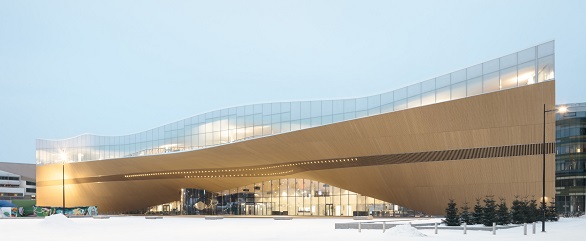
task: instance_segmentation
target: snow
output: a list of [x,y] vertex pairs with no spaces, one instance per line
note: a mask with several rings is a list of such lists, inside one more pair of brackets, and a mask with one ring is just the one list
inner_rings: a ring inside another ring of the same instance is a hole
[[[358,240],[436,240],[440,241],[457,240],[476,240],[480,241],[499,240],[521,241],[526,240],[548,241],[555,240],[582,240],[586,232],[586,218],[563,218],[558,222],[546,223],[547,233],[541,233],[541,224],[537,224],[537,234],[531,234],[531,225],[528,226],[528,235],[523,235],[523,227],[498,230],[496,236],[489,231],[475,231],[469,230],[465,236],[461,229],[453,230],[440,229],[436,235],[433,229],[424,229],[416,230],[408,225],[399,225],[386,231],[362,229],[360,233],[355,229],[334,229],[335,223],[357,222],[349,218],[310,218],[296,217],[292,220],[274,220],[270,217],[234,217],[226,216],[221,220],[205,220],[203,216],[166,216],[162,219],[147,219],[143,216],[113,216],[109,219],[77,218],[67,218],[57,215],[41,219],[20,218],[0,219],[0,237],[4,240],[51,240],[68,241],[105,240],[109,241],[120,240],[158,241],[165,240],[250,240],[258,241],[269,240],[317,240],[321,241]],[[439,222],[439,219],[420,219],[406,220],[402,219],[400,223],[422,223]],[[374,221],[387,221],[387,223],[397,223],[398,219],[375,219]]]
[[49,225],[53,227],[58,227],[66,225],[70,225],[74,222],[65,216],[66,215],[60,214],[56,214],[47,217],[43,220],[42,225]]
[[391,228],[387,231],[389,235],[393,236],[412,237],[422,237],[427,236],[415,228],[408,224],[404,225],[398,225],[392,228]]

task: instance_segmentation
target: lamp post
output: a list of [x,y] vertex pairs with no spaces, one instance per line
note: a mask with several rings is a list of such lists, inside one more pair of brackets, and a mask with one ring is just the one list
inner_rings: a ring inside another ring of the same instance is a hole
[[549,110],[546,109],[546,104],[544,104],[543,115],[543,142],[542,149],[543,159],[542,180],[542,198],[541,202],[542,206],[541,205],[542,213],[542,232],[546,232],[545,229],[545,222],[546,218],[545,213],[546,206],[545,201],[546,203],[545,196],[545,191],[546,159],[546,137],[545,139],[546,133],[546,113],[551,112],[565,113],[568,109],[565,107],[556,108]]
[[65,163],[67,159],[67,153],[63,151],[62,151],[59,156],[62,162],[62,214],[65,215],[65,186],[64,177]]
[[63,159],[62,164],[62,196],[63,194],[62,201],[62,210],[64,216],[65,214],[65,192],[64,175],[64,168],[65,162]]

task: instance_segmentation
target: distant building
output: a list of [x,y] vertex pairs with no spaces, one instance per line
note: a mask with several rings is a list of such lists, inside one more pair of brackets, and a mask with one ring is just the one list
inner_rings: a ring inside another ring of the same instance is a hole
[[557,149],[556,162],[556,204],[559,212],[584,212],[586,192],[586,156],[583,151],[586,147],[586,103],[575,103],[564,105],[568,107],[568,112],[556,115],[556,145]]
[[0,162],[0,200],[8,200],[23,199],[27,200],[36,199],[36,165],[34,164],[10,163]]

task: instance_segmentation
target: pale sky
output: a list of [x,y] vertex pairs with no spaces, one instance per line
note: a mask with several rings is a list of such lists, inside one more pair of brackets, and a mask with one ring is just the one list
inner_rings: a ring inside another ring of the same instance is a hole
[[586,69],[586,1],[489,0],[485,1],[344,1],[337,0],[279,1],[162,1],[131,0],[101,1],[22,1],[0,0],[0,162],[35,163],[35,138],[62,139],[85,133],[104,135],[121,135],[139,132],[201,113],[244,104],[297,100],[317,100],[367,96],[397,89],[552,40],[556,40],[556,103],[585,102],[586,80],[580,72]]

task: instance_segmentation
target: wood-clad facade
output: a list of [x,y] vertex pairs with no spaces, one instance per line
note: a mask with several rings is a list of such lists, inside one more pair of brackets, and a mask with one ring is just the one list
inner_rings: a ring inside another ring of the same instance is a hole
[[[315,180],[430,214],[442,214],[450,197],[459,203],[490,195],[511,200],[517,196],[541,198],[542,143],[543,139],[543,104],[555,108],[555,80],[388,113],[306,129],[197,150],[165,154],[65,164],[65,183],[66,207],[97,205],[101,212],[117,212],[134,210],[178,200],[180,188],[197,188],[215,192],[261,181],[283,178],[302,178]],[[39,206],[62,206],[62,164],[37,165],[37,193]],[[554,169],[555,115],[549,113],[546,120],[546,188],[548,198],[554,196]]]

